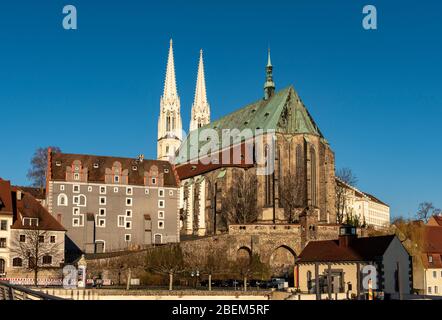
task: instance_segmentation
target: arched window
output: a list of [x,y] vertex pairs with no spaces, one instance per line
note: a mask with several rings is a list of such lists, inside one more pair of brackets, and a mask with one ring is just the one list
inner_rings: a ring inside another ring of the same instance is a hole
[[66,195],[64,194],[59,194],[57,200],[57,205],[60,206],[68,206],[68,199]]
[[307,289],[310,291],[312,288],[312,273],[311,271],[307,271]]
[[314,206],[318,205],[317,204],[317,183],[316,162],[316,155],[314,147],[310,148],[310,165],[311,185],[311,204]]
[[12,262],[14,268],[15,267],[22,267],[23,263],[22,259],[18,257],[17,257],[15,258],[14,258]]
[[48,255],[44,255],[46,256],[43,256],[42,261],[44,265],[48,265],[52,264],[52,256]]
[[174,130],[175,128],[175,117],[176,116],[172,115],[172,127],[171,125],[172,128],[170,129]]
[[298,177],[302,174],[303,162],[303,157],[301,144],[296,147],[296,173],[298,176]]
[[[271,206],[273,202],[272,199],[272,174],[268,173],[265,176],[265,205],[267,206]],[[266,161],[266,168],[267,166],[268,168],[267,163],[269,160],[269,147],[270,146],[266,145],[264,150],[265,154],[264,154]]]
[[78,205],[81,206],[86,206],[86,196],[84,195],[79,195],[78,200]]
[[166,155],[169,154],[169,145],[166,145]]
[[170,130],[171,119],[169,113],[166,118],[166,132],[169,132]]
[[6,264],[4,259],[0,259],[0,275],[3,275],[5,272],[5,268]]

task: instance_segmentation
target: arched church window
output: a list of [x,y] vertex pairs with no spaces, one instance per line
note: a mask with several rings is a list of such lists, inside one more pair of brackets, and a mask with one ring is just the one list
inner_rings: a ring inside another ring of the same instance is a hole
[[315,149],[312,147],[310,150],[310,164],[311,184],[311,201],[313,206],[317,205],[317,192],[316,194],[317,186],[317,181],[316,162],[316,156]]
[[[269,173],[265,175],[265,202],[266,206],[271,206],[272,204],[272,175]],[[266,168],[269,154],[269,146],[267,145],[266,144],[264,150],[264,154],[266,161]]]
[[166,118],[166,131],[170,131],[171,118],[169,114],[168,114]]

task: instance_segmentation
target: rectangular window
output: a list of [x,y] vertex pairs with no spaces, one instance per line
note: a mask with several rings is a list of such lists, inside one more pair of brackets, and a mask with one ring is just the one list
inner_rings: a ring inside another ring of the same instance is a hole
[[158,196],[160,197],[164,197],[164,189],[159,189],[158,192]]
[[429,257],[428,255],[428,259],[429,263],[432,263],[433,261],[433,257],[430,255]]
[[126,194],[128,195],[132,195],[133,193],[133,188],[132,187],[128,187],[127,189],[126,187]]
[[99,211],[99,216],[106,216],[106,209],[104,208],[100,208]]
[[114,176],[114,181],[115,183],[119,183],[119,176],[115,175],[117,176]]
[[132,210],[126,210],[126,217],[132,217]]
[[432,292],[432,287],[428,287],[428,293],[431,294]]
[[38,220],[40,219],[36,218],[23,218],[23,225],[29,227],[33,227],[34,225],[34,227],[38,226]]
[[26,242],[26,236],[25,235],[20,235],[19,240],[19,241],[23,243]]
[[126,242],[130,242],[131,240],[131,234],[125,234],[125,240]]
[[100,194],[106,194],[106,186],[100,186]]
[[8,239],[4,238],[0,238],[0,248],[6,248],[6,240]]
[[104,219],[98,219],[97,222],[97,227],[99,227],[104,228],[106,225],[106,220]]
[[164,221],[158,221],[158,229],[164,229]]
[[437,272],[435,271],[433,271],[433,278],[437,278]]
[[119,215],[118,218],[118,227],[125,227],[125,216]]
[[164,211],[158,211],[158,219],[164,219]]
[[128,206],[132,206],[132,198],[126,198],[126,205]]
[[127,229],[131,229],[131,224],[132,226],[131,221],[126,221],[125,224],[125,228]]
[[80,213],[80,208],[76,207],[74,207],[73,210],[73,215],[79,215]]
[[434,293],[437,294],[438,294],[438,286],[435,286],[434,289]]
[[79,202],[79,196],[74,196],[73,199],[73,204],[77,204],[78,206]]
[[1,220],[0,226],[0,230],[3,231],[7,231],[7,220]]
[[114,193],[118,193],[118,187],[114,187]]
[[155,186],[156,182],[156,178],[152,178],[152,184],[154,184]]
[[50,236],[50,243],[55,243],[56,241],[56,237],[54,236]]
[[65,186],[64,185],[60,185],[60,191],[64,191],[65,190]]
[[73,188],[73,192],[75,193],[79,193],[80,191],[80,186],[78,185],[74,185]]
[[106,197],[100,197],[100,204],[102,205],[106,205]]
[[44,236],[39,236],[38,239],[39,243],[44,243]]
[[165,204],[164,200],[159,200],[158,203],[158,207],[160,208],[164,208],[165,206]]
[[75,217],[74,216],[73,221],[72,223],[73,227],[79,227],[83,226],[83,216],[81,215],[77,217]]

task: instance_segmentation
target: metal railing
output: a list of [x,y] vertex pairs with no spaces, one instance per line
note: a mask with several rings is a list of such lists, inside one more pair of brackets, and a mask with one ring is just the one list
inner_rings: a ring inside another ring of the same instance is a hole
[[13,285],[3,281],[0,281],[0,300],[65,300],[62,298],[50,295],[37,291],[21,286]]

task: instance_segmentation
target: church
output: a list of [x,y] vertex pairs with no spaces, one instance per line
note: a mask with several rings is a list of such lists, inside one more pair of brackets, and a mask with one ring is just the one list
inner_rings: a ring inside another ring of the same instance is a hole
[[[227,232],[230,225],[246,224],[265,225],[288,224],[298,225],[303,232],[304,241],[314,240],[320,226],[336,228],[335,195],[335,171],[334,152],[293,86],[277,91],[273,76],[273,67],[269,51],[267,60],[263,97],[215,121],[210,122],[210,106],[207,98],[202,50],[200,56],[194,102],[191,109],[190,133],[183,140],[179,98],[176,83],[172,40],[170,45],[163,96],[161,97],[158,130],[158,159],[169,160],[174,163],[181,184],[179,204],[181,216],[182,234],[198,236],[212,235]],[[201,150],[206,148],[209,140],[206,132],[217,133],[221,136],[227,131],[240,133],[229,145],[214,143],[209,152],[210,162],[204,161],[207,156],[201,155]],[[240,136],[245,131],[260,132],[261,146],[256,143],[257,137]],[[263,160],[267,167],[270,162],[272,170],[264,174],[260,171]],[[235,158],[235,154],[240,154],[235,161],[224,161],[226,156]]]

